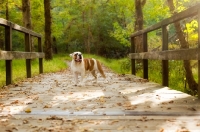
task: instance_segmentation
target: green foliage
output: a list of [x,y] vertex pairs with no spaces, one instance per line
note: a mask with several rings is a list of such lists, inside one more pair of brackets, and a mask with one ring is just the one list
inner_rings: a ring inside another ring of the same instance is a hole
[[[80,51],[87,52],[87,45],[90,49],[90,53],[94,54],[98,54],[106,58],[100,58],[105,65],[113,69],[118,73],[129,73],[130,60],[124,59],[107,59],[110,58],[117,58],[126,57],[130,47],[130,36],[134,31],[134,0],[64,0],[51,0],[52,12],[52,36],[56,38],[56,41],[58,52],[71,52],[79,50]],[[170,16],[170,13],[166,1],[160,0],[148,0],[143,9],[143,13],[145,22],[144,28],[150,26]],[[19,25],[23,25],[22,23],[21,0],[1,0],[0,3],[0,18],[6,18],[6,2],[8,1],[9,16],[9,20]],[[31,8],[32,26],[34,31],[44,35],[44,10],[43,1],[39,0],[31,0]],[[183,91],[185,82],[183,77],[184,71],[182,68],[182,63],[175,61],[174,63],[170,62],[170,79],[170,86],[176,89]],[[181,22],[183,28],[188,41],[191,47],[195,47],[198,42],[198,31],[197,20],[192,20],[190,18]],[[148,50],[151,51],[160,50],[162,44],[161,31],[158,30],[153,32],[148,33]],[[55,56],[55,60],[49,61],[44,63],[46,71],[44,72],[53,72],[64,67],[63,59],[59,61],[57,59],[61,57],[61,55]],[[150,80],[161,83],[161,67],[157,65],[157,61],[151,61],[149,67],[153,72],[149,72]],[[13,33],[13,50],[17,50],[24,51],[24,38],[23,34],[14,32]],[[199,2],[200,0],[174,0],[177,12],[182,11]],[[172,25],[169,25],[169,39],[170,37],[169,49],[179,48],[179,44],[176,41],[175,31]],[[19,60],[13,62],[16,68],[24,67],[24,61]],[[4,62],[0,60],[0,67],[2,72],[1,77],[5,78],[5,69]],[[14,78],[19,77],[19,79],[24,77],[26,73],[17,73],[14,69]],[[38,71],[37,64],[37,60],[33,60],[33,64],[36,70],[32,73],[36,75]],[[0,28],[0,39],[3,40],[3,28]],[[140,71],[142,65],[138,64],[136,70]],[[197,73],[194,67],[194,76]],[[143,73],[139,72],[137,73],[140,75]],[[54,65],[59,62],[61,64]],[[35,43],[38,40],[34,40]],[[180,83],[175,84],[176,82]],[[71,58],[65,57],[69,59]]]
[[144,16],[145,24],[144,26],[150,26],[157,23],[158,22],[164,19],[169,17],[170,15],[170,13],[168,7],[166,3],[166,1],[160,0],[147,0],[147,2],[144,7],[143,11],[144,13],[143,12]]
[[[66,60],[70,58],[64,54],[58,54],[60,55],[55,55],[53,60],[49,61],[44,60],[44,73],[55,72],[61,71],[66,69],[68,67],[66,63]],[[16,83],[26,78],[26,64],[25,60],[13,60],[12,66],[13,68],[13,83]],[[5,61],[2,61],[1,59],[0,64],[0,82],[0,86],[1,88],[4,84],[5,85],[6,80],[5,73]],[[34,59],[36,60],[32,60],[32,76],[38,75],[39,73],[38,60]]]
[[[189,94],[193,94],[188,87],[185,77],[185,71],[183,65],[183,61],[177,61],[171,60],[173,61],[169,61],[169,87],[176,90],[188,93]],[[150,82],[151,81],[154,82],[161,84],[162,84],[162,65],[161,61],[157,60],[149,60],[148,63],[148,69],[149,73],[148,73]],[[196,79],[197,79],[198,72],[197,69],[196,61],[193,61],[192,64],[193,73]],[[142,77],[143,77],[143,74],[142,65],[139,66],[141,67],[136,69],[138,69],[136,75]]]
[[122,73],[121,70],[121,65],[122,63],[125,59],[124,58],[120,59],[112,59],[99,56],[95,55],[88,54],[84,54],[84,58],[94,58],[99,60],[102,64],[116,73],[121,74]]

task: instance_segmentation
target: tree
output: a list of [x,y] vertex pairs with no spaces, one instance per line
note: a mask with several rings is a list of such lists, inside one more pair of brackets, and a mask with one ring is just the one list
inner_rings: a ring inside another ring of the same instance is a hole
[[[190,89],[194,92],[197,91],[198,87],[198,85],[195,80],[193,76],[192,70],[191,67],[190,61],[186,60],[184,60],[184,68],[186,72],[186,79]],[[183,30],[182,30],[180,22],[175,22],[174,24],[177,35],[178,40],[179,38],[181,49],[188,49],[189,47],[189,45],[185,38]],[[171,0],[167,0],[170,11],[172,15],[173,15],[177,13],[175,9],[174,3],[173,2],[175,1]]]
[[31,15],[30,0],[22,0],[22,10],[23,20],[23,24],[26,28],[31,29],[32,29]]
[[45,59],[47,60],[51,60],[53,58],[52,53],[52,48],[51,33],[51,23],[52,25],[51,18],[51,5],[50,0],[44,0],[44,9],[45,25],[45,40],[44,44],[45,48],[44,49],[45,55]]
[[[142,10],[146,2],[146,0],[135,0],[135,27],[134,27],[136,32],[137,31],[144,29],[143,28],[144,21],[143,16],[143,12]],[[143,51],[142,38],[142,36],[139,36],[135,38],[136,49],[136,53],[137,51],[138,53]]]
[[[32,30],[32,24],[31,17],[31,13],[30,0],[22,0],[22,9],[23,23],[24,27],[28,29]],[[30,37],[31,41],[30,39],[31,52],[32,51],[34,50],[33,41],[32,37]]]

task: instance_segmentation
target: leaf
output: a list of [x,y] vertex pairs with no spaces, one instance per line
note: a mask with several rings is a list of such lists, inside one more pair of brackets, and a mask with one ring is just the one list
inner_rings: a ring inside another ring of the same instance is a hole
[[121,130],[124,129],[124,126],[121,126],[117,128],[117,130]]
[[64,119],[56,116],[52,116],[45,119],[50,120],[62,120]]
[[31,113],[31,108],[26,108],[25,111],[27,113]]
[[113,125],[115,123],[119,122],[119,120],[115,120],[110,123],[109,124],[109,125]]
[[50,105],[46,105],[42,108],[51,108],[51,106]]
[[164,131],[163,127],[162,130],[161,128],[159,132],[164,132]]
[[12,104],[18,104],[19,102],[20,101],[16,100],[12,102],[10,103]]
[[192,107],[191,108],[187,108],[189,109],[187,110],[196,111],[196,109]]
[[23,124],[28,124],[30,122],[27,120],[23,120]]

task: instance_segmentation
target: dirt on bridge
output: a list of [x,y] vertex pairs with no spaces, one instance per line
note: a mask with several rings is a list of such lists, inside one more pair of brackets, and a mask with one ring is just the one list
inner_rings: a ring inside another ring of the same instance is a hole
[[181,92],[173,90],[167,87],[163,87],[158,84],[130,75],[118,75],[105,68],[104,69],[109,82],[105,83],[103,79],[99,76],[98,83],[94,83],[91,81],[92,77],[90,75],[87,79],[85,86],[73,86],[73,77],[69,68],[65,71],[56,73],[44,74],[26,80],[18,84],[5,87],[5,90],[0,92],[0,131],[3,132],[118,132],[166,132],[198,132],[200,129],[200,102],[196,98]]

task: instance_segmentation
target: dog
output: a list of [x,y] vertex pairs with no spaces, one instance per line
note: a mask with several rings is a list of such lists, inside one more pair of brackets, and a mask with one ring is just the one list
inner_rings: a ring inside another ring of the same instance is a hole
[[105,80],[106,78],[106,77],[103,70],[101,65],[99,61],[93,58],[83,58],[83,54],[80,52],[74,52],[69,55],[72,57],[71,65],[71,69],[73,73],[75,82],[75,86],[77,86],[78,82],[78,76],[80,73],[81,77],[81,82],[83,86],[84,84],[84,78],[86,74],[86,72],[88,72],[89,71],[94,77],[95,82],[97,82],[97,76],[96,72],[98,71]]

